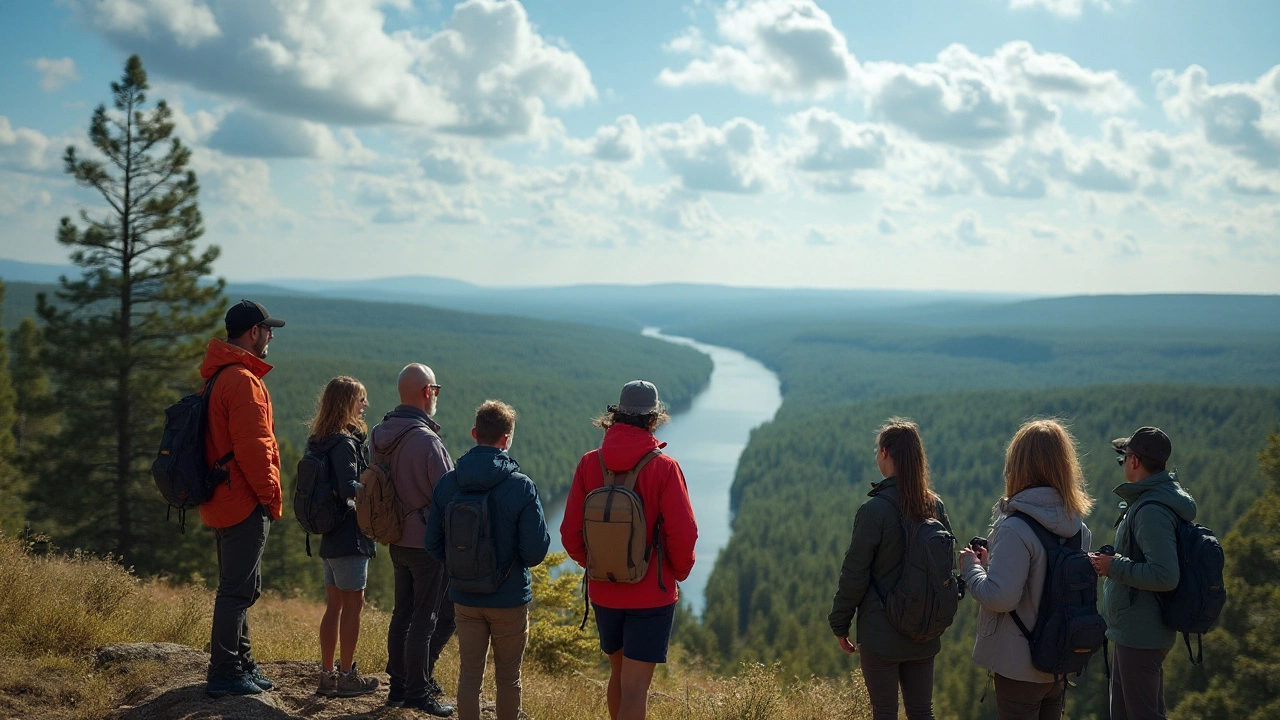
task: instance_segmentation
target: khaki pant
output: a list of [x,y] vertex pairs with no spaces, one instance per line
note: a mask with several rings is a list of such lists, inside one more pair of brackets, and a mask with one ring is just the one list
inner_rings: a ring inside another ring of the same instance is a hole
[[493,647],[497,710],[497,720],[517,720],[521,706],[521,666],[528,635],[528,605],[511,608],[480,608],[457,604],[454,609],[459,650],[459,675],[457,693],[459,720],[480,720],[479,698],[490,642]]

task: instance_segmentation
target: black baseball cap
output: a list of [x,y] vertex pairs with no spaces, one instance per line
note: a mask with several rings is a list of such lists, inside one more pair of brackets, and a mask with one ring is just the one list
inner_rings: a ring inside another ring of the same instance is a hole
[[242,333],[257,325],[263,325],[274,328],[282,327],[286,324],[284,320],[271,317],[266,308],[259,303],[245,299],[228,309],[225,318],[225,324],[228,334],[237,334]]
[[1171,442],[1168,436],[1158,428],[1146,426],[1140,428],[1128,437],[1118,438],[1112,441],[1112,445],[1117,453],[1129,452],[1144,458],[1159,462],[1166,462],[1171,454]]

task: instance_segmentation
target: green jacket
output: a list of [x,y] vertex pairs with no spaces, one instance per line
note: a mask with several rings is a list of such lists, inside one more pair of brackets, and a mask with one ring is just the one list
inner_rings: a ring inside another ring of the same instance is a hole
[[[905,545],[905,537],[896,504],[898,493],[896,478],[890,477],[872,485],[869,495],[872,499],[864,503],[856,513],[850,545],[843,562],[829,620],[830,626],[837,637],[848,636],[856,611],[857,619],[856,643],[880,658],[895,661],[921,660],[936,655],[940,649],[940,638],[924,643],[913,642],[889,625],[880,596],[872,586],[872,580],[885,594],[895,587],[900,577]],[[937,505],[937,517],[950,531],[951,525],[940,499]]]
[[[1126,512],[1118,525],[1114,542],[1116,554],[1103,585],[1102,614],[1108,626],[1107,637],[1117,644],[1136,649],[1170,649],[1176,641],[1176,632],[1163,624],[1156,593],[1174,589],[1180,581],[1176,542],[1177,517],[1193,522],[1197,509],[1195,501],[1167,472],[1159,472],[1135,483],[1124,483],[1113,491],[1127,502]],[[1138,506],[1140,500],[1159,500],[1163,505],[1144,502],[1136,514],[1128,511]]]

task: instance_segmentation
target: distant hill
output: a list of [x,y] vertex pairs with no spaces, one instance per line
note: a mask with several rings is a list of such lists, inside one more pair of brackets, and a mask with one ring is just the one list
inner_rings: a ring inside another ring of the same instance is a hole
[[14,260],[0,259],[0,279],[6,283],[17,282],[40,283],[56,283],[61,275],[73,276],[78,275],[78,269],[70,265],[28,263]]

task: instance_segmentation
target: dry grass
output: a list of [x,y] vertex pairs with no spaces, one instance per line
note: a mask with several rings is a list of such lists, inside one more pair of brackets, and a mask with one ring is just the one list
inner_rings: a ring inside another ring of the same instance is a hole
[[[113,561],[78,555],[35,555],[21,541],[0,535],[0,717],[36,716],[70,720],[101,717],[137,688],[155,682],[164,669],[146,663],[95,673],[91,651],[103,645],[145,641],[170,642],[207,649],[214,595],[205,588],[139,580]],[[716,677],[681,659],[678,647],[672,661],[656,672],[649,716],[655,720],[808,720],[870,717],[863,684],[857,679],[839,680],[780,678],[776,667],[744,666],[737,677]],[[608,671],[597,651],[590,651],[577,670],[562,662],[552,663],[553,672],[537,661],[524,664],[524,708],[529,717],[580,720],[607,718],[603,693]],[[324,606],[308,600],[267,595],[251,611],[255,653],[260,662],[283,660],[318,661],[318,625]],[[390,614],[370,605],[365,610],[356,660],[366,672],[380,671],[386,664],[385,637]],[[451,643],[442,657],[436,676],[446,688],[456,687],[456,646]],[[493,699],[491,667],[483,696]],[[573,648],[588,647],[578,639]]]

